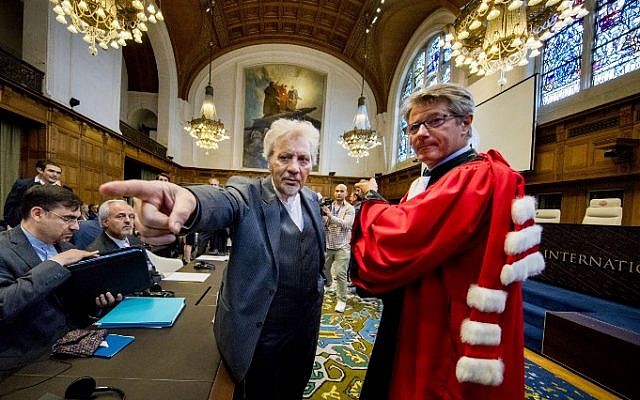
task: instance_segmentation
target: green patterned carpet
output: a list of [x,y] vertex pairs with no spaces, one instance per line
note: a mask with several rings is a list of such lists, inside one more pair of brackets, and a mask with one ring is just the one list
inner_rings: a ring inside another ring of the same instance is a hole
[[[357,297],[350,297],[344,314],[334,313],[336,299],[334,294],[325,295],[318,347],[311,379],[306,388],[304,399],[323,400],[358,399],[377,329],[382,305],[378,300],[364,300]],[[539,400],[578,400],[594,398],[560,378],[554,375],[530,360],[525,360],[525,398]]]

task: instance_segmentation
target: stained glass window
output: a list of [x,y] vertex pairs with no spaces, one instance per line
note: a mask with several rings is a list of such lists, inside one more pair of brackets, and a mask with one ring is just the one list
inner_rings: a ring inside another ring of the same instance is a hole
[[[581,87],[595,86],[640,68],[640,0],[596,0],[595,5],[596,9],[586,19],[593,22],[593,30],[583,36],[583,21],[577,22],[565,28],[554,37],[546,41],[542,61],[542,104],[545,105],[578,92]],[[581,71],[582,60],[591,60],[591,71]],[[591,55],[584,51],[583,42],[587,43],[591,42]]]
[[[450,57],[451,49],[443,49],[442,46],[444,40],[442,35],[438,35],[427,42],[427,44],[420,49],[411,63],[411,67],[407,72],[402,88],[398,106],[400,110],[406,98],[410,96],[413,92],[437,83],[447,82],[450,80],[451,72]],[[398,124],[397,163],[415,156],[406,133],[407,122],[400,115]]]
[[542,66],[542,104],[545,105],[571,95],[578,92],[580,88],[581,70],[581,62],[583,46],[583,20],[579,20],[564,28],[553,37],[546,41],[543,53]]
[[594,30],[595,34],[592,58],[592,85],[597,85],[624,74],[640,68],[640,4],[638,0],[631,1],[619,0],[598,0],[596,14]]

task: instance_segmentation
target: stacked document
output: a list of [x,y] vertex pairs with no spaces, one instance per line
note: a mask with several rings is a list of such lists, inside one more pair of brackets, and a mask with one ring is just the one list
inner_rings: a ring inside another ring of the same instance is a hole
[[226,255],[212,255],[204,254],[199,256],[195,259],[198,261],[228,261],[230,256]]
[[211,274],[209,273],[203,273],[181,272],[174,272],[169,274],[168,274],[162,278],[162,281],[173,281],[194,282],[205,282]]
[[184,298],[137,297],[127,297],[96,323],[99,328],[160,328],[172,326],[186,304]]

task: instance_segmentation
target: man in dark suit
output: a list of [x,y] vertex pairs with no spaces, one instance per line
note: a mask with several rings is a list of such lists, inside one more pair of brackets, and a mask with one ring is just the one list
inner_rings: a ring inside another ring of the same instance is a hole
[[79,221],[79,229],[74,232],[71,240],[70,241],[76,248],[81,249],[85,249],[101,234],[103,230],[100,222],[97,218],[97,212],[95,219],[83,220]]
[[33,178],[18,179],[14,183],[11,190],[8,195],[4,207],[4,220],[6,224],[12,227],[19,225],[21,220],[20,209],[20,204],[25,193],[30,187],[39,184],[52,184],[61,186],[60,178],[62,171],[61,167],[53,161],[47,160],[37,160],[36,165],[37,175]]
[[[124,248],[131,247],[143,247],[144,245],[134,234],[134,226],[135,214],[133,208],[123,200],[108,200],[101,204],[98,213],[98,220],[102,226],[101,231],[94,240],[86,249],[90,251],[98,250],[100,254]],[[159,284],[162,278],[151,261],[147,257],[147,263],[151,282]]]
[[214,332],[220,352],[236,383],[235,399],[300,400],[312,371],[317,343],[323,294],[324,233],[317,195],[304,186],[313,164],[318,146],[319,133],[309,122],[280,119],[274,122],[264,138],[264,155],[268,162],[270,176],[260,179],[231,178],[223,189],[207,185],[187,189],[170,183],[133,181],[107,183],[99,188],[104,195],[131,195],[142,200],[136,203],[137,227],[145,240],[163,244],[185,226],[190,230],[200,231],[230,227],[233,245],[219,294],[214,325]]
[[[198,232],[197,248],[195,256],[198,257],[206,252],[208,246],[210,251],[214,255],[222,255],[226,253],[226,247],[228,236],[227,228],[210,231]],[[209,184],[216,187],[220,187],[219,179],[211,177],[213,178],[209,178]]]
[[[72,275],[65,266],[97,253],[74,249],[67,243],[78,226],[81,201],[74,193],[55,185],[36,185],[26,192],[22,201],[22,220],[20,225],[0,235],[0,376],[28,362],[49,350],[53,342],[72,328],[84,323],[81,318],[72,318],[53,292]],[[103,306],[113,304],[116,300],[109,292],[96,298],[96,305]]]
[[135,214],[132,207],[123,200],[108,200],[101,204],[98,213],[98,218],[102,226],[102,231],[86,249],[90,251],[98,250],[101,253],[107,252],[131,246],[143,246],[142,242],[134,235],[134,228]]

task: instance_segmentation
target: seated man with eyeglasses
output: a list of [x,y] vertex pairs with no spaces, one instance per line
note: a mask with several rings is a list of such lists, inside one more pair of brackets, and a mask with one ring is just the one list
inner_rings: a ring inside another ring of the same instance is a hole
[[[67,243],[78,226],[82,201],[72,192],[56,185],[38,185],[29,189],[24,195],[21,206],[22,218],[20,226],[0,234],[0,377],[29,362],[50,350],[52,344],[70,330],[87,324],[86,316],[74,315],[63,306],[54,292],[72,275],[66,266],[98,253],[75,249]],[[115,296],[106,292],[95,299],[96,306],[103,307],[114,304],[122,295]]]

